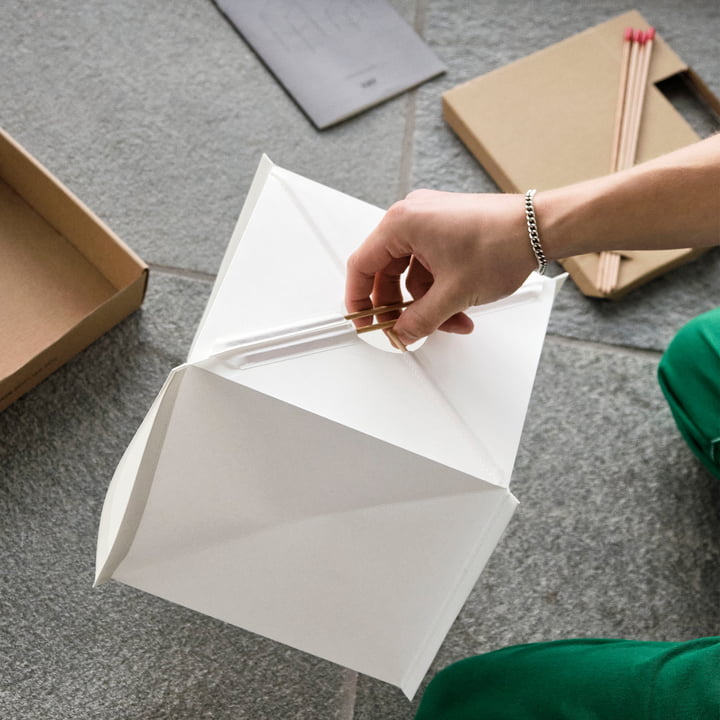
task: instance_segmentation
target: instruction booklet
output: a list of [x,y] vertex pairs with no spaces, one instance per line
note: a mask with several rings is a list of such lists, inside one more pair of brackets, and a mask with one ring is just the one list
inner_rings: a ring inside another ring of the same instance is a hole
[[314,0],[307,2],[292,0],[266,0],[262,3],[239,0],[216,0],[216,4],[264,62],[318,129],[326,128],[444,72],[444,65],[404,19],[384,0]]

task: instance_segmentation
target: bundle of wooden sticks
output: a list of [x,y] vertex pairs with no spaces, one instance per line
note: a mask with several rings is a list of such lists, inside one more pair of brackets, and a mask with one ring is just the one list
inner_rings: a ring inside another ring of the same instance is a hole
[[[371,318],[375,316],[389,314],[394,314],[414,303],[410,300],[391,305],[377,306],[343,316],[345,320],[355,320],[363,318]],[[391,320],[373,323],[371,319],[370,324],[355,328],[358,334],[379,330],[384,330],[386,334],[394,346],[402,352],[406,352],[407,348],[400,340],[392,328],[397,320],[397,318]]]
[[[655,28],[650,28],[646,31],[628,28],[624,32],[623,49],[611,160],[611,173],[631,167],[635,162],[642,112],[647,86],[649,67],[655,33]],[[617,285],[622,254],[615,252],[600,252],[596,281],[597,289],[604,294],[612,292]]]

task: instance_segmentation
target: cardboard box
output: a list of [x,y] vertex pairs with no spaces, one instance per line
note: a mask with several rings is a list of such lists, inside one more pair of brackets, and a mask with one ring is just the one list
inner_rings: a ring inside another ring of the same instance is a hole
[[[607,174],[609,170],[621,62],[623,30],[627,27],[643,29],[650,25],[637,11],[631,11],[517,61],[451,89],[443,95],[444,118],[504,192],[525,192],[528,188],[549,189]],[[656,83],[681,74],[708,106],[720,115],[720,102],[658,34],[654,45],[636,160],[642,162],[697,141],[699,136],[659,89]],[[562,263],[584,295],[617,298],[662,273],[697,256],[702,250],[683,250],[627,252],[621,266],[617,289],[607,297],[596,289],[595,280],[598,257],[596,253],[565,259]]]
[[0,298],[0,410],[4,409],[142,304],[147,282],[148,267],[79,200],[7,134],[0,128]]

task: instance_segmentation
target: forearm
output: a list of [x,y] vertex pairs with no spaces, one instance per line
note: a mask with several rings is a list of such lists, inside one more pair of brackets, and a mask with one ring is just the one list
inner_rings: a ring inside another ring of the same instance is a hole
[[[407,345],[439,328],[455,332],[470,332],[473,322],[462,312],[470,306],[492,302],[513,292],[538,264],[528,239],[523,196],[507,194],[460,194],[425,190],[414,192],[394,206],[349,260],[345,302],[350,312],[401,301],[401,278],[406,271],[405,285],[416,301],[402,313],[394,328],[398,338]],[[720,244],[720,135],[623,172],[558,189],[536,193],[534,201],[541,243],[548,261],[594,251],[699,247]]]
[[542,242],[548,259],[558,259],[588,252],[607,250],[660,249],[720,245],[720,133],[701,142],[616,174],[537,194],[535,202]]

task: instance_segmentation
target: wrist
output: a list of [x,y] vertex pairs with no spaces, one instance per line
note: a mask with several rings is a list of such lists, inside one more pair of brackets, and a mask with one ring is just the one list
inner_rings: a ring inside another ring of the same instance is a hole
[[536,193],[536,189],[530,189],[525,194],[524,198],[525,212],[525,216],[530,246],[533,252],[537,265],[536,272],[542,275],[546,272],[547,261],[540,238],[534,206],[534,197]]
[[539,192],[535,196],[534,200],[536,217],[543,249],[547,261],[554,261],[577,255],[611,248],[614,239],[611,233],[605,232],[608,219],[598,215],[597,200],[602,194],[596,180],[570,186]]

